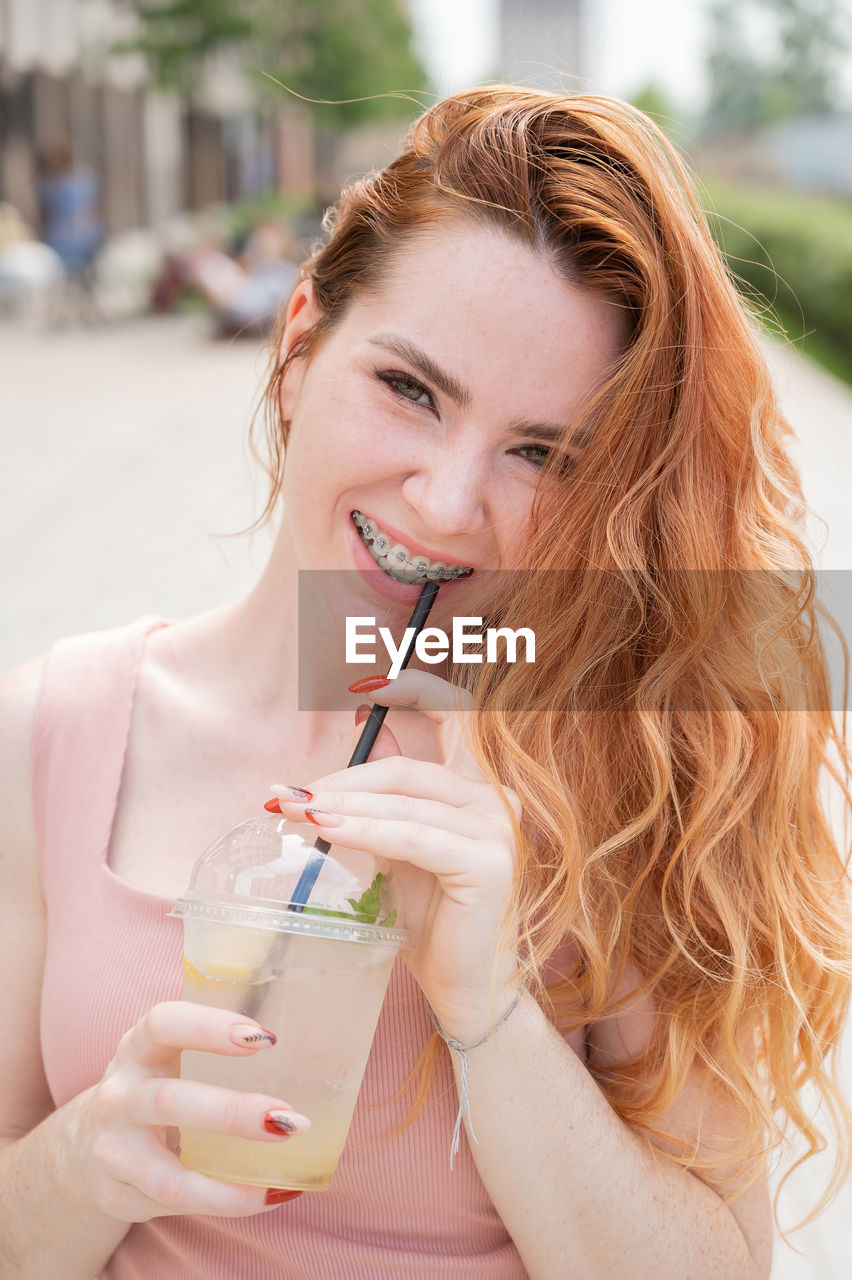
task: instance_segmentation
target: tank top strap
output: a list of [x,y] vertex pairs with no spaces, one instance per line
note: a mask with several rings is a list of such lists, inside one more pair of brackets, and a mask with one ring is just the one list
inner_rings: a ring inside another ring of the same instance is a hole
[[63,880],[77,886],[85,865],[96,867],[107,852],[127,748],[138,668],[147,634],[166,622],[154,616],[144,616],[123,627],[61,639],[49,651],[34,727],[32,777],[34,819],[42,884],[61,890]]

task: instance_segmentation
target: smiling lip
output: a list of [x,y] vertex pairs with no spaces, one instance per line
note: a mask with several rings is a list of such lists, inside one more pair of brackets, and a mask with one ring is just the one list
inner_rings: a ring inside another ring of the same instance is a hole
[[411,556],[424,555],[434,562],[440,562],[449,565],[456,565],[466,568],[476,568],[465,560],[452,558],[443,552],[432,550],[413,540],[407,535],[385,521],[358,507],[368,519],[373,520],[376,525],[384,532],[407,548]]

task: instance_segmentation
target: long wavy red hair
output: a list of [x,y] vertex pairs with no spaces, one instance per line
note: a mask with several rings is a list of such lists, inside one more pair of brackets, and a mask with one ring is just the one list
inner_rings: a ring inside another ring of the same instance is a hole
[[[327,238],[304,265],[323,319],[282,363],[278,326],[267,393],[269,516],[280,492],[288,426],[278,411],[280,380],[290,360],[307,356],[354,299],[380,287],[399,247],[424,229],[459,217],[518,238],[572,282],[620,304],[631,318],[631,341],[583,415],[595,433],[569,474],[554,454],[538,490],[530,533],[532,561],[544,571],[521,578],[500,619],[535,629],[537,665],[469,667],[476,706],[472,747],[487,774],[516,791],[523,804],[516,889],[524,965],[539,1000],[562,1030],[613,1016],[615,987],[630,965],[660,1013],[645,1051],[596,1078],[615,1111],[639,1131],[653,1132],[693,1066],[703,1066],[741,1106],[747,1119],[740,1146],[723,1159],[756,1163],[790,1126],[804,1134],[810,1156],[826,1142],[802,1101],[803,1085],[815,1085],[842,1136],[829,1196],[849,1168],[850,1113],[842,1098],[834,1060],[852,983],[846,859],[827,817],[819,789],[828,775],[849,802],[849,759],[831,710],[832,691],[816,624],[815,573],[800,531],[805,510],[797,475],[784,448],[790,430],[781,416],[752,320],[712,240],[684,167],[662,134],[644,114],[617,100],[493,86],[462,93],[437,104],[413,124],[402,154],[383,170],[352,183],[326,222]],[[579,951],[575,972],[548,985],[546,967],[570,933]],[[695,1168],[695,1156],[672,1147],[671,1158]]]

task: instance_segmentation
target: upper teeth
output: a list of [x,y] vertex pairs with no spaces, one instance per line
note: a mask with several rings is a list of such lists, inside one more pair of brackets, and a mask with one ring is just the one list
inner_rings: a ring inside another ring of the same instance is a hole
[[449,565],[439,561],[433,561],[421,554],[412,555],[402,543],[393,543],[388,535],[377,526],[375,522],[358,511],[352,511],[352,518],[361,535],[363,541],[378,565],[391,576],[408,583],[427,580],[446,581],[471,574],[472,568],[460,565]]

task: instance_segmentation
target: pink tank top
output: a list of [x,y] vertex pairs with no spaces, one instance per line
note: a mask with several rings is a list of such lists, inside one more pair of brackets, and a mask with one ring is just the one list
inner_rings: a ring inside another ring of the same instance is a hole
[[[415,1064],[431,1030],[424,999],[404,964],[396,963],[346,1146],[331,1190],[305,1195],[272,1211],[248,1218],[164,1217],[132,1226],[99,1280],[329,1280],[432,1280],[436,1277],[520,1280],[527,1272],[478,1175],[465,1137],[451,1173],[448,1154],[458,1101],[449,1058],[440,1059],[426,1105],[414,1123],[390,1141],[381,1138],[407,1116],[411,1097],[391,1101]],[[110,838],[127,745],[137,672],[148,633],[163,622],[145,617],[124,628],[61,640],[50,653],[35,727],[33,792],[41,875],[47,910],[47,943],[41,1013],[43,1059],[57,1108],[101,1079],[122,1035],[155,1003],[181,995],[182,921],[168,917],[171,901],[137,889],[115,875],[108,866]],[[582,1030],[568,1040],[584,1057]]]

